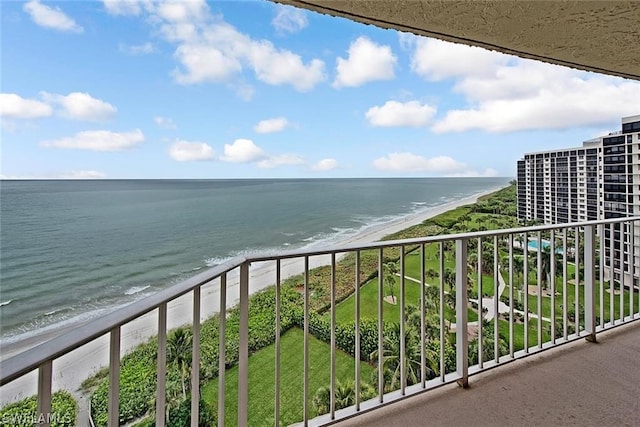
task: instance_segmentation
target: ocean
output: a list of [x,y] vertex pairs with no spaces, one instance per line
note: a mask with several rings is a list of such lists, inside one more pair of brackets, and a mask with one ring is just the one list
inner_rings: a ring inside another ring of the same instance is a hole
[[271,252],[331,244],[394,220],[481,192],[507,185],[510,178],[372,178],[368,179],[253,179],[231,180],[171,180],[1,181],[0,187],[0,344],[15,342],[34,334],[94,318],[179,282],[207,268],[241,254]]

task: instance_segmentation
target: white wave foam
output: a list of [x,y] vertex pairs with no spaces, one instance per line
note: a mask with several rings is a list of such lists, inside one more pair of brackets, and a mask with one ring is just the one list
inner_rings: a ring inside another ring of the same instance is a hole
[[151,285],[146,285],[144,286],[135,286],[130,288],[126,291],[123,293],[126,295],[133,295],[143,291],[149,288],[150,286]]
[[13,300],[9,300],[1,302],[0,303],[0,307],[2,307],[10,304]]
[[57,309],[44,313],[45,316],[51,316],[57,313],[75,310],[71,307],[62,307]]

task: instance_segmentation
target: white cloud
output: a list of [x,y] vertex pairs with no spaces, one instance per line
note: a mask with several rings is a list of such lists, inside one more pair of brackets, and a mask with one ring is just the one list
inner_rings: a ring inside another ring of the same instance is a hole
[[476,47],[433,39],[417,37],[415,41],[416,48],[411,60],[411,69],[419,75],[430,80],[440,80],[453,77],[490,75],[494,74],[498,66],[507,63],[511,57],[504,54]]
[[394,172],[436,172],[444,174],[452,174],[464,172],[467,168],[466,164],[459,162],[448,156],[439,156],[431,158],[427,158],[422,156],[407,152],[398,153],[396,152],[374,160],[372,165],[378,170]]
[[457,132],[480,130],[490,132],[510,132],[530,130],[563,129],[578,127],[600,127],[616,121],[621,117],[636,113],[640,95],[640,83],[574,70],[569,68],[510,56],[475,47],[416,37],[414,41],[416,47],[412,60],[412,70],[429,80],[440,80],[450,78],[454,80],[454,90],[465,98],[466,104],[460,108],[448,111],[430,128],[434,133]]
[[454,177],[495,177],[499,176],[499,172],[492,168],[487,168],[482,172],[478,172],[474,170],[468,170],[463,172],[459,172],[450,174],[447,174],[447,176]]
[[0,116],[21,119],[30,119],[51,116],[53,112],[51,106],[41,101],[23,98],[16,94],[12,93],[0,93]]
[[[151,14],[151,21],[155,23],[166,40],[177,45],[174,56],[179,65],[173,72],[174,77],[179,84],[195,84],[205,82],[230,82],[245,69],[253,70],[257,79],[271,85],[290,85],[302,92],[310,90],[326,78],[324,71],[324,62],[318,59],[312,59],[305,63],[302,57],[290,51],[276,48],[269,40],[255,40],[211,13],[206,3],[190,1],[155,4],[155,8],[147,7]],[[244,91],[239,95],[247,95]]]
[[57,7],[53,8],[42,4],[37,0],[32,0],[24,4],[23,10],[30,15],[33,21],[38,25],[42,27],[54,29],[59,31],[80,33],[83,32],[83,28],[76,23],[73,19],[69,17]]
[[271,42],[264,40],[259,42],[252,42],[250,49],[250,53],[248,58],[259,80],[272,85],[292,84],[298,91],[303,92],[311,90],[315,85],[325,79],[324,70],[324,62],[315,58],[306,65],[304,64],[301,57],[289,51],[281,50],[276,49]]
[[242,70],[242,66],[237,59],[227,55],[215,47],[202,44],[181,44],[175,51],[174,56],[183,66],[182,70],[176,69],[173,74],[177,82],[181,84],[192,84],[204,82],[223,82]]
[[154,121],[158,127],[163,128],[161,129],[174,130],[178,128],[171,118],[159,116],[155,116]]
[[265,159],[258,162],[257,166],[261,168],[273,168],[286,165],[300,165],[305,163],[304,159],[298,155],[292,154],[283,154],[279,155],[271,156]]
[[254,128],[255,132],[260,133],[270,133],[279,132],[285,129],[289,124],[287,119],[282,117],[278,117],[280,118],[275,118],[263,120],[258,123]]
[[42,175],[30,174],[32,175],[6,175],[0,174],[0,179],[9,179],[7,180],[16,179],[22,180],[37,179],[99,179],[106,178],[106,174],[102,172],[93,170],[73,170],[75,171],[47,173]]
[[277,12],[271,23],[277,31],[281,33],[295,33],[300,31],[308,25],[308,21],[305,12],[299,9],[290,6],[278,5],[276,7]]
[[70,149],[80,149],[96,151],[119,151],[131,148],[139,144],[144,141],[144,136],[141,130],[137,129],[129,132],[113,132],[105,130],[85,131],[77,133],[75,136],[49,141],[44,141],[39,144],[44,147]]
[[211,146],[203,142],[194,142],[182,140],[178,140],[169,147],[169,154],[174,160],[182,162],[187,161],[195,161],[210,160],[214,158],[214,151]]
[[403,103],[395,101],[388,101],[382,106],[375,106],[369,109],[365,115],[371,125],[381,127],[392,127],[396,126],[415,127],[425,126],[430,123],[437,109],[426,104],[421,104],[417,101],[411,101]]
[[440,120],[433,125],[432,130],[437,133],[482,130],[490,132],[508,132],[545,129],[566,129],[574,127],[600,127],[619,120],[618,118],[636,113],[640,96],[640,83],[573,70],[559,66],[524,60],[520,60],[513,66],[502,66],[494,76],[482,78],[472,77],[461,80],[455,87],[469,100],[466,108],[451,110]]
[[311,167],[312,170],[317,171],[327,171],[336,169],[339,165],[336,159],[330,158],[326,158],[319,161],[313,165]]
[[240,163],[248,163],[266,159],[267,157],[264,151],[253,143],[253,141],[246,139],[237,139],[231,144],[224,144],[224,156],[220,159],[227,162]]
[[93,170],[74,170],[76,171],[65,172],[59,173],[56,177],[60,179],[99,179],[107,177],[105,173]]
[[127,45],[121,44],[119,47],[120,51],[126,53],[130,55],[144,55],[152,53],[156,51],[154,46],[151,42],[147,42],[139,45]]
[[362,85],[370,81],[381,80],[389,80],[394,78],[394,69],[397,59],[393,54],[390,47],[385,45],[383,46],[377,44],[365,37],[359,37],[349,47],[347,59],[337,58],[337,76],[333,83],[333,87],[353,87]]
[[74,92],[67,95],[52,94],[45,92],[41,92],[42,99],[51,104],[59,104],[63,109],[60,114],[65,117],[78,120],[95,121],[99,121],[108,119],[114,117],[118,110],[112,105],[99,99],[93,98],[89,93]]
[[115,15],[132,16],[136,16],[140,14],[142,10],[142,6],[143,1],[137,0],[103,0],[103,4],[108,14]]

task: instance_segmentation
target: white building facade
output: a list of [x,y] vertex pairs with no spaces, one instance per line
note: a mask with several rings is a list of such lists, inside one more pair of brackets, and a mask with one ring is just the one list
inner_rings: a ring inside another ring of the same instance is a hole
[[[640,216],[640,115],[622,118],[622,130],[584,142],[581,147],[525,154],[517,163],[518,220],[523,221],[538,220],[545,224],[563,223],[633,216]],[[605,230],[605,257],[609,263],[611,243],[614,249],[614,278],[619,281],[622,273],[623,283],[628,286],[640,284],[640,223],[633,226],[634,230],[616,228],[613,232],[613,240],[609,229]],[[632,245],[636,259],[630,259]],[[611,272],[605,271],[607,277]]]

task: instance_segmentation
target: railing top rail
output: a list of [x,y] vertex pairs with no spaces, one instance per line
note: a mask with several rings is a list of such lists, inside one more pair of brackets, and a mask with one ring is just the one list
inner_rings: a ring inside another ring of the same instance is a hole
[[161,305],[174,300],[198,287],[207,283],[236,268],[247,260],[243,257],[236,257],[222,264],[218,265],[175,285],[93,320],[78,326],[64,333],[25,351],[9,358],[0,364],[0,386],[4,385],[35,369],[47,360],[53,360],[103,335],[116,327],[121,326],[157,308]]
[[635,221],[640,221],[640,217],[626,217],[612,219],[549,225],[543,225],[433,236],[422,238],[382,241],[369,243],[333,246],[320,249],[284,251],[278,254],[257,254],[234,258],[173,286],[115,311],[74,328],[50,340],[1,362],[0,367],[0,387],[35,369],[46,361],[55,359],[103,335],[116,327],[121,326],[199,287],[237,268],[244,263],[267,261],[343,253],[372,249],[441,242],[449,240],[464,239],[520,233],[572,228],[593,225]]

